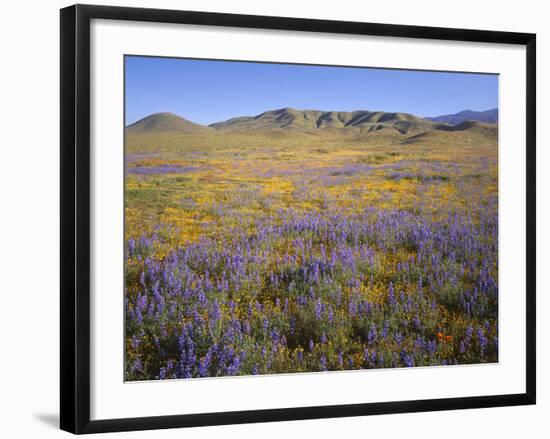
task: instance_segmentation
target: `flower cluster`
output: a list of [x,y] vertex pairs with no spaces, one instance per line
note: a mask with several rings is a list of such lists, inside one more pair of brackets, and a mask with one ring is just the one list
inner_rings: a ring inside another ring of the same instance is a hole
[[496,270],[497,218],[495,204],[478,209],[473,216],[450,212],[443,221],[404,210],[365,208],[362,212],[306,213],[288,209],[254,220],[249,228],[233,225],[223,236],[203,237],[194,243],[171,249],[158,258],[159,249],[170,247],[169,237],[162,230],[127,241],[126,337],[127,341],[127,378],[131,380],[217,376],[474,363],[497,361],[497,307],[498,291]]

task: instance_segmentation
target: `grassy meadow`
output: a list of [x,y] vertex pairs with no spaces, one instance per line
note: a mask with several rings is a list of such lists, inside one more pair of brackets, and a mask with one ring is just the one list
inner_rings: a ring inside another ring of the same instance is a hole
[[383,129],[370,132],[329,128],[316,130],[221,131],[210,128],[186,134],[163,131],[127,133],[125,191],[126,279],[125,302],[126,380],[143,380],[486,363],[498,361],[498,247],[498,194],[497,141],[480,128],[409,133]]

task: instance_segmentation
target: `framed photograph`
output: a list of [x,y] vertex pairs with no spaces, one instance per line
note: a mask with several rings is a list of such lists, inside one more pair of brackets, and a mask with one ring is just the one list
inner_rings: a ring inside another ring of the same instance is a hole
[[73,434],[535,404],[535,40],[534,34],[195,12],[76,5],[61,10],[61,428]]

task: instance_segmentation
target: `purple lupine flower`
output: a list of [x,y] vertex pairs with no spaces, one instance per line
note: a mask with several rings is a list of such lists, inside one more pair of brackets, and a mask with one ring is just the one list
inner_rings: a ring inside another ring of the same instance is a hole
[[318,298],[315,307],[315,318],[318,320],[322,319],[321,318],[322,307],[322,303],[320,298]]
[[400,352],[400,358],[405,367],[414,367],[414,361],[412,357],[404,350]]
[[464,340],[466,345],[469,345],[470,342],[474,331],[472,325],[469,325],[466,330],[465,335],[465,340]]
[[372,323],[368,333],[367,338],[368,343],[370,344],[374,343],[375,340],[376,342],[377,337],[377,333],[376,326],[373,324]]
[[272,328],[271,333],[271,338],[273,345],[277,345],[279,342],[279,333],[277,329],[276,328]]
[[166,369],[165,367],[161,367],[159,371],[158,379],[162,380],[166,378]]
[[478,328],[477,332],[477,336],[479,344],[480,350],[480,354],[483,356],[488,344],[488,340],[485,335],[482,329]]
[[235,356],[233,359],[232,364],[229,366],[228,370],[228,374],[231,375],[237,375],[240,369],[241,363],[240,357],[239,356]]
[[139,358],[137,358],[133,363],[131,367],[131,372],[134,373],[139,372],[137,371],[142,371],[142,366],[141,362]]
[[320,359],[320,370],[322,371],[326,371],[327,369],[327,361],[325,355],[322,355]]
[[208,372],[210,365],[212,357],[212,351],[213,350],[209,349],[206,354],[203,358],[199,360],[198,368],[198,372],[200,377],[204,377],[208,376]]
[[221,308],[217,300],[213,300],[212,306],[209,311],[209,316],[210,320],[214,323],[218,322],[221,316]]
[[391,281],[388,286],[388,300],[389,304],[393,307],[395,306],[397,302],[395,297],[393,284]]
[[333,323],[334,319],[334,313],[332,307],[329,307],[328,312],[328,319],[329,323]]
[[380,334],[380,336],[383,340],[384,339],[388,336],[390,323],[388,322],[390,321],[386,320],[384,322],[383,330]]
[[128,240],[128,256],[133,256],[134,252],[135,254],[136,246],[136,242],[134,239],[130,238]]
[[435,354],[435,353],[437,349],[437,344],[435,340],[432,340],[426,343],[426,349],[431,355]]
[[371,353],[371,362],[374,366],[376,364],[377,356],[377,352],[373,350]]

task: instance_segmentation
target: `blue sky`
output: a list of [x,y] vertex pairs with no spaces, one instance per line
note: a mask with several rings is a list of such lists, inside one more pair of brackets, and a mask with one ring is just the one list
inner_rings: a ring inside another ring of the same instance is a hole
[[286,107],[332,111],[370,110],[375,111],[406,112],[421,116],[433,116],[452,113],[468,109],[480,111],[498,107],[498,76],[491,75],[379,69],[315,66],[159,58],[126,56],[126,125],[151,114],[158,112],[172,112],[194,122],[208,124],[243,115],[255,115],[264,111]]

